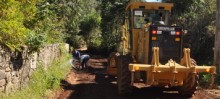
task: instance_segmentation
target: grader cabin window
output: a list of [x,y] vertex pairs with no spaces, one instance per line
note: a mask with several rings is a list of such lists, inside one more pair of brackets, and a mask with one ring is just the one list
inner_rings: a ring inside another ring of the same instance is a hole
[[154,25],[167,25],[169,24],[168,20],[169,21],[170,12],[166,10],[145,10],[137,9],[139,10],[134,10],[134,16],[133,16],[134,18],[133,22],[134,24],[134,28],[138,29],[143,28],[144,24],[150,23]]

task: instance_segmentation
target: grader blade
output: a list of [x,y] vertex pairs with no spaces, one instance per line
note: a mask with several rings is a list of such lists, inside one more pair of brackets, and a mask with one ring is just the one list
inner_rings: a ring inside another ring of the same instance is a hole
[[[153,51],[152,64],[129,64],[129,70],[131,71],[132,75],[132,84],[134,81],[134,76],[133,76],[136,71],[146,71],[146,75],[147,79],[146,84],[149,85],[159,85],[160,83],[163,85],[169,84],[170,85],[175,86],[179,86],[183,85],[184,79],[186,79],[189,74],[195,74],[203,72],[211,73],[213,76],[216,72],[216,70],[215,66],[197,66],[195,62],[193,61],[192,60],[190,56],[190,49],[185,48],[184,51],[184,55],[182,59],[180,64],[177,63],[171,59],[164,65],[160,64],[159,59],[159,49],[160,48],[156,47],[152,49],[154,50]],[[192,80],[194,80],[193,78]]]

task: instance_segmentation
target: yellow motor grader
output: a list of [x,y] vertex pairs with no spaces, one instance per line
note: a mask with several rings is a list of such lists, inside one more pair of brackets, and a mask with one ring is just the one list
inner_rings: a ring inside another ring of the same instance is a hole
[[134,83],[142,81],[146,85],[156,87],[161,87],[176,88],[179,93],[183,95],[192,96],[196,90],[196,88],[198,85],[198,73],[203,72],[214,74],[216,70],[215,66],[197,66],[195,61],[190,56],[190,48],[183,48],[183,31],[181,26],[171,25],[170,20],[170,16],[173,3],[155,2],[132,2],[127,5],[125,10],[126,15],[125,16],[124,23],[122,27],[122,39],[121,46],[117,52],[112,52],[109,57],[109,65],[107,69],[108,74],[117,76],[118,91],[120,95],[121,94],[128,93],[132,91],[132,87]]

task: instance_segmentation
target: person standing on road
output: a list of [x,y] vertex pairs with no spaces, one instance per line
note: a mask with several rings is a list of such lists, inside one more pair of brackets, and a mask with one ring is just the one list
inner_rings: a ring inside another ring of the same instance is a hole
[[81,70],[89,68],[88,67],[87,61],[88,62],[90,58],[90,56],[86,54],[82,55],[81,55],[79,51],[75,49],[75,51],[74,49],[72,54],[73,58],[74,58],[80,61],[81,66]]

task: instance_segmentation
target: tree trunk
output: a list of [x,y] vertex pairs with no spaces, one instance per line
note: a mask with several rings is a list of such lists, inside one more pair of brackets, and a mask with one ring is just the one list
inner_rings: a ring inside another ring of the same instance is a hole
[[220,0],[217,0],[217,9],[216,22],[217,22],[216,25],[215,42],[215,46],[214,55],[214,64],[217,68],[217,72],[220,73],[219,64],[220,66],[220,46],[218,45],[220,45],[219,41],[220,35]]

